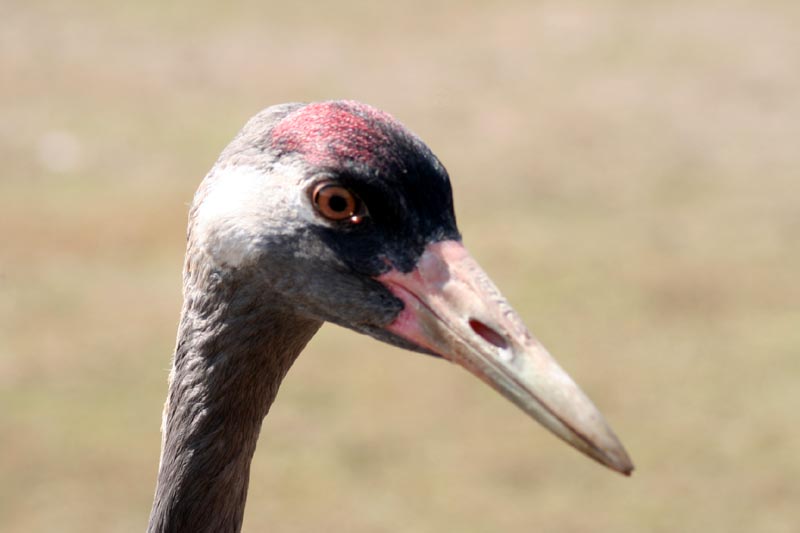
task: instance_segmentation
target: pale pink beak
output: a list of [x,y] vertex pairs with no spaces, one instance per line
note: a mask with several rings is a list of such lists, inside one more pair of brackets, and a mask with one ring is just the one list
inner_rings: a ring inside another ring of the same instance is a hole
[[634,467],[625,450],[596,407],[531,334],[492,282],[459,241],[444,241],[428,245],[421,256],[415,269],[408,273],[392,270],[376,278],[405,304],[405,308],[386,329],[392,333],[462,366],[491,386],[559,437],[590,457],[618,472],[629,475]]

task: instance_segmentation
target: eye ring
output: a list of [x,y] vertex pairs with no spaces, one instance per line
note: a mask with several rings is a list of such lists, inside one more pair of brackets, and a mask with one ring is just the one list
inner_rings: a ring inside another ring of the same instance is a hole
[[360,222],[363,217],[362,209],[360,200],[348,189],[334,182],[324,181],[315,186],[311,196],[312,202],[317,212],[325,218],[334,221],[343,221],[349,219],[355,223]]

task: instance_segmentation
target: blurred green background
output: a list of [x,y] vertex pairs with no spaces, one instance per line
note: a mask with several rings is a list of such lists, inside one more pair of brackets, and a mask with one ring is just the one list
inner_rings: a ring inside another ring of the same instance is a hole
[[273,103],[347,97],[389,110],[427,141],[452,173],[459,222],[469,247],[537,335],[602,409],[637,462],[632,479],[613,474],[567,448],[466,372],[443,362],[391,348],[327,325],[293,367],[266,422],[253,467],[244,531],[458,532],[794,532],[800,530],[800,175],[800,4],[794,1],[349,2],[290,6],[286,2],[75,2],[5,0],[0,8],[0,493],[0,529],[4,532],[142,532],[147,521],[158,461],[160,416],[179,308],[186,211],[194,190],[221,150],[250,115]]

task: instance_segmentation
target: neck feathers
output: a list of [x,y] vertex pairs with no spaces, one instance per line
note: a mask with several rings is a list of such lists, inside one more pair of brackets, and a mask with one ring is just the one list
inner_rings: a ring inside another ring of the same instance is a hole
[[[236,281],[232,273],[187,271],[183,307],[163,423],[162,452],[155,497],[148,532],[239,532],[241,525],[247,491],[250,465],[263,419],[276,396],[280,383],[296,357],[320,326],[319,322],[298,317],[271,307],[264,294]],[[204,278],[202,283],[195,282],[198,275]]]

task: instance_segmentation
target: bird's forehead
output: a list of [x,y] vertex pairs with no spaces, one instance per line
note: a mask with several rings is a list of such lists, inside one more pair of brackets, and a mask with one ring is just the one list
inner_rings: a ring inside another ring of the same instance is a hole
[[301,154],[309,164],[334,166],[344,161],[351,161],[368,164],[373,164],[387,155],[387,149],[392,144],[392,132],[405,132],[403,126],[387,113],[358,102],[338,101],[309,104],[290,113],[273,128],[271,137],[272,146],[281,152],[293,152]]

